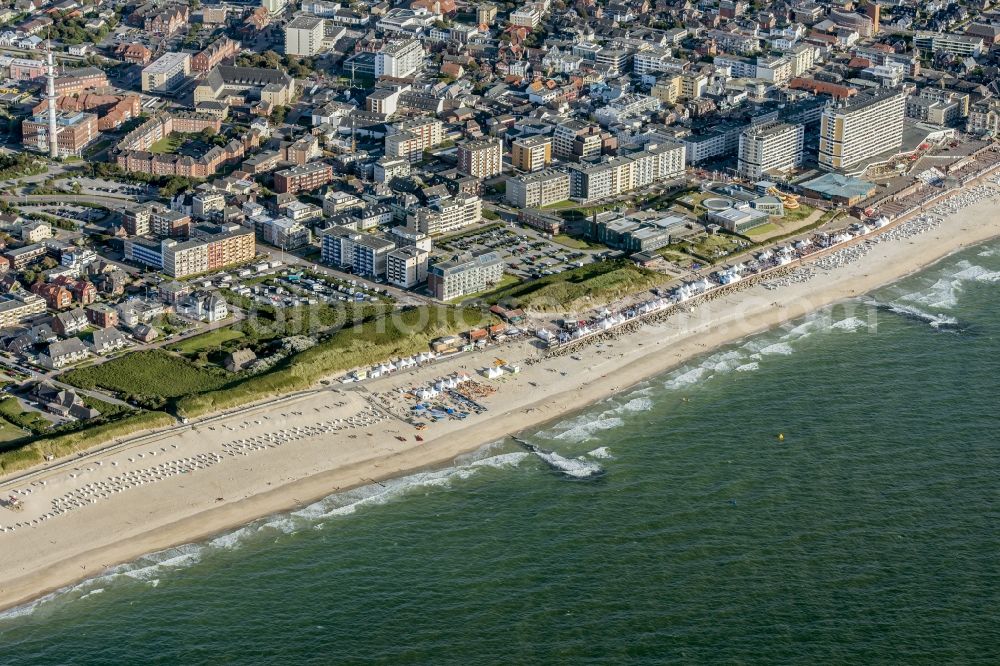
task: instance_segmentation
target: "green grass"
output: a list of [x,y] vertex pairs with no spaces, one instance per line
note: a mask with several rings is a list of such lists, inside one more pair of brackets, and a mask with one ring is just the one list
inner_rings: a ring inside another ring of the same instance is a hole
[[74,386],[87,389],[98,387],[127,396],[173,398],[220,388],[230,379],[224,372],[195,367],[186,360],[160,350],[133,353],[99,365],[71,370],[61,376],[61,380]]
[[59,458],[97,446],[117,437],[127,436],[148,429],[168,426],[176,422],[174,418],[163,412],[141,412],[117,421],[74,432],[47,437],[16,449],[0,452],[0,471],[6,474],[41,464],[49,455]]
[[600,247],[585,240],[571,236],[567,234],[558,234],[553,236],[551,240],[554,242],[573,249],[590,249]]
[[51,422],[38,412],[31,410],[24,410],[18,400],[14,396],[9,396],[0,401],[0,416],[6,421],[13,425],[36,434],[43,432],[51,427]]
[[12,442],[24,438],[30,434],[5,420],[0,420],[0,447],[5,443]]
[[577,203],[571,200],[563,200],[565,201],[557,202],[540,207],[541,210],[563,210],[572,208],[576,208],[578,205]]
[[428,350],[430,340],[443,335],[453,334],[492,321],[479,310],[447,307],[433,307],[421,306],[379,317],[350,328],[341,329],[319,344],[294,356],[270,372],[251,377],[225,389],[185,397],[177,402],[178,413],[191,417],[254,402],[270,397],[308,389],[321,378],[357,367],[377,363],[388,359],[411,355]]
[[795,222],[803,220],[813,213],[815,209],[807,204],[800,204],[800,207],[796,209],[791,209],[785,208],[784,215],[779,218],[785,222]]
[[596,263],[499,290],[494,291],[487,300],[491,303],[504,302],[510,305],[541,311],[562,312],[596,306],[624,296],[649,289],[665,281],[667,276],[638,267],[626,260],[619,260]]
[[184,139],[180,136],[171,134],[160,139],[153,144],[149,150],[153,153],[175,153],[178,148],[182,145]]
[[208,350],[213,350],[223,345],[224,343],[243,338],[244,334],[242,331],[232,328],[227,327],[214,330],[200,335],[194,336],[168,346],[169,350],[185,354],[190,354]]
[[746,232],[746,235],[752,238],[755,236],[762,236],[774,233],[780,229],[775,223],[768,223],[752,229]]

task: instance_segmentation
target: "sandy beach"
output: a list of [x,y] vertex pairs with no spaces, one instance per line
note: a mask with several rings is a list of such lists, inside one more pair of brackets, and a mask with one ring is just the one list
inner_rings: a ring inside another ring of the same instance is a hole
[[[0,571],[0,609],[15,606],[152,551],[208,537],[263,516],[301,506],[338,491],[453,461],[456,456],[587,406],[718,347],[892,282],[960,249],[1000,236],[1000,188],[991,183],[979,188],[978,201],[958,210],[954,199],[938,208],[942,223],[919,228],[922,233],[903,233],[906,221],[874,242],[838,250],[839,256],[825,258],[799,269],[799,276],[777,277],[735,293],[701,302],[658,323],[644,324],[637,332],[575,348],[572,353],[548,357],[533,341],[523,340],[503,348],[463,354],[453,359],[359,384],[321,386],[314,392],[207,419],[168,432],[140,438],[108,451],[75,458],[25,478],[0,480],[0,497],[16,493],[25,508],[18,512],[0,508],[0,548],[5,556]],[[413,404],[403,393],[455,374],[470,375],[488,412],[461,420],[442,420],[419,432],[401,418]],[[493,363],[499,354],[521,372],[491,380],[476,371]]]

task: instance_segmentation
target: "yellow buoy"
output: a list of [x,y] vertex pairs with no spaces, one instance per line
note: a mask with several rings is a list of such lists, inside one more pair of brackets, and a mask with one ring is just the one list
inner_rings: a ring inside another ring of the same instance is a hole
[[784,435],[783,433],[779,433],[778,435],[778,439],[779,441],[783,441],[784,439]]

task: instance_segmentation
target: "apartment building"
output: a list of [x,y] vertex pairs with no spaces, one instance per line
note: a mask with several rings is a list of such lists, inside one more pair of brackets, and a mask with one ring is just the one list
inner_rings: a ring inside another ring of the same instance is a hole
[[684,174],[685,166],[685,146],[671,142],[667,142],[660,144],[648,144],[644,150],[626,155],[610,158],[596,164],[569,165],[570,183],[570,197],[587,202],[613,197],[632,190],[648,186],[656,182],[678,177]]
[[44,313],[46,309],[45,299],[33,293],[12,292],[8,294],[0,295],[0,329],[17,326],[33,316]]
[[786,54],[792,64],[792,77],[798,77],[813,67],[817,58],[817,47],[811,44],[799,44],[791,48]]
[[1000,136],[1000,99],[984,99],[973,105],[970,109],[966,125],[966,132],[980,136]]
[[651,96],[664,103],[672,104],[676,103],[681,96],[683,76],[676,74],[672,74],[659,77],[651,88]]
[[375,55],[375,74],[376,78],[386,77],[405,78],[414,74],[422,68],[424,57],[424,50],[420,41],[416,39],[409,39],[400,41],[394,41],[387,44]]
[[708,76],[703,73],[697,72],[690,72],[682,74],[681,82],[681,97],[687,99],[697,99],[703,96],[708,85]]
[[843,170],[883,153],[899,149],[902,143],[906,96],[905,91],[885,90],[874,93],[859,95],[848,102],[825,108],[821,117],[821,123],[818,162],[821,167],[830,170]]
[[949,53],[963,57],[978,57],[985,49],[983,38],[974,35],[938,32],[918,32],[914,34],[913,43],[914,48],[934,53],[943,52]]
[[488,140],[464,142],[457,147],[457,158],[458,170],[462,173],[486,180],[502,173],[502,157],[503,153],[502,142],[497,139],[486,139]]
[[157,270],[162,270],[163,266],[163,255],[161,241],[157,239],[147,236],[136,236],[138,237],[124,239],[124,256],[126,260],[142,265],[151,267]]
[[266,216],[254,220],[255,231],[260,239],[264,242],[284,250],[295,249],[309,245],[312,238],[310,230],[302,224],[287,217],[272,218]]
[[533,172],[545,169],[552,161],[552,137],[536,135],[517,139],[512,142],[512,163],[515,169],[524,172]]
[[673,59],[670,49],[661,47],[655,47],[647,50],[636,53],[633,57],[633,72],[637,75],[642,75],[664,71],[671,67]]
[[392,250],[386,257],[386,278],[389,283],[405,289],[410,289],[426,281],[428,268],[429,252],[423,249],[413,246],[408,246]]
[[906,116],[920,121],[942,126],[954,126],[969,115],[969,108],[970,96],[966,93],[962,93],[934,88],[923,88],[918,95],[911,95],[906,98]]
[[328,265],[346,267],[352,267],[354,259],[354,245],[364,235],[352,228],[341,226],[331,226],[321,231],[321,262]]
[[352,264],[355,274],[362,276],[379,277],[386,275],[387,260],[388,256],[395,248],[395,244],[390,240],[365,234],[353,240],[353,257]]
[[396,178],[404,178],[410,175],[410,161],[405,158],[394,158],[382,157],[374,165],[374,181],[381,183],[390,183]]
[[738,173],[744,178],[757,181],[770,172],[788,171],[800,165],[803,160],[804,134],[804,126],[796,124],[782,123],[772,123],[752,127],[741,133],[739,141]]
[[495,5],[486,3],[476,5],[476,21],[477,25],[492,25],[497,16],[497,8]]
[[292,167],[275,173],[274,178],[275,192],[280,193],[286,193],[295,194],[299,192],[315,190],[333,180],[333,170],[329,164],[317,162],[305,165]]
[[539,208],[570,199],[570,175],[564,171],[549,169],[508,178],[506,182],[505,198],[510,204],[522,208]]
[[226,199],[224,194],[219,191],[209,190],[211,191],[200,191],[192,197],[192,212],[194,216],[200,219],[206,219],[216,214],[220,214],[224,212],[226,204]]
[[450,233],[470,225],[480,222],[482,218],[482,201],[478,196],[459,192],[455,197],[444,199],[432,207],[418,209],[413,216],[413,222],[412,226],[420,232],[431,236]]
[[406,158],[411,164],[422,160],[424,151],[435,147],[443,141],[443,124],[439,120],[431,118],[416,118],[390,126],[385,141],[385,153],[387,158]]
[[321,52],[325,33],[325,21],[321,18],[309,15],[300,15],[292,19],[285,27],[285,53],[291,55],[311,57]]
[[191,72],[191,54],[180,52],[168,52],[143,69],[141,73],[141,89],[145,92],[169,92],[176,88]]
[[437,262],[428,269],[428,289],[435,298],[445,301],[480,292],[499,282],[503,276],[503,260],[497,252],[489,252],[475,256],[469,255],[457,255],[446,261]]
[[534,5],[527,5],[521,7],[510,13],[509,20],[512,25],[526,27],[532,30],[540,24],[543,18],[542,13],[539,8]]
[[602,154],[603,146],[603,139],[600,127],[578,120],[572,120],[556,125],[553,135],[553,147],[555,155],[558,159],[577,161],[597,158]]
[[253,231],[234,225],[226,227],[201,228],[196,236],[187,241],[163,240],[161,244],[162,268],[165,273],[175,278],[181,278],[222,269],[228,266],[253,260],[255,256],[255,237]]
[[328,191],[323,198],[322,206],[324,214],[332,216],[347,211],[362,208],[367,204],[363,200],[349,193],[341,191]]
[[186,237],[190,234],[191,220],[190,216],[178,211],[157,206],[151,209],[149,219],[149,229],[153,234],[161,237],[178,238]]

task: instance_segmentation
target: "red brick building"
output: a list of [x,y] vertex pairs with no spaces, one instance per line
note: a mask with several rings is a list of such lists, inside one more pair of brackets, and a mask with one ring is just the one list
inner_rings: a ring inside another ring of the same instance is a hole
[[191,61],[191,70],[197,72],[205,72],[209,71],[217,65],[228,59],[234,58],[240,53],[241,47],[240,42],[232,40],[227,37],[222,37],[194,56]]
[[274,177],[275,192],[280,193],[295,193],[314,190],[332,181],[333,177],[332,167],[328,164],[319,162],[275,172]]
[[71,292],[71,296],[82,305],[88,305],[95,302],[98,294],[96,287],[89,281],[82,279],[75,279],[65,276],[61,276],[52,281],[53,283],[64,287]]
[[72,296],[69,290],[59,284],[49,283],[37,283],[32,286],[31,291],[45,300],[48,308],[56,310],[61,310],[70,307],[72,303]]

